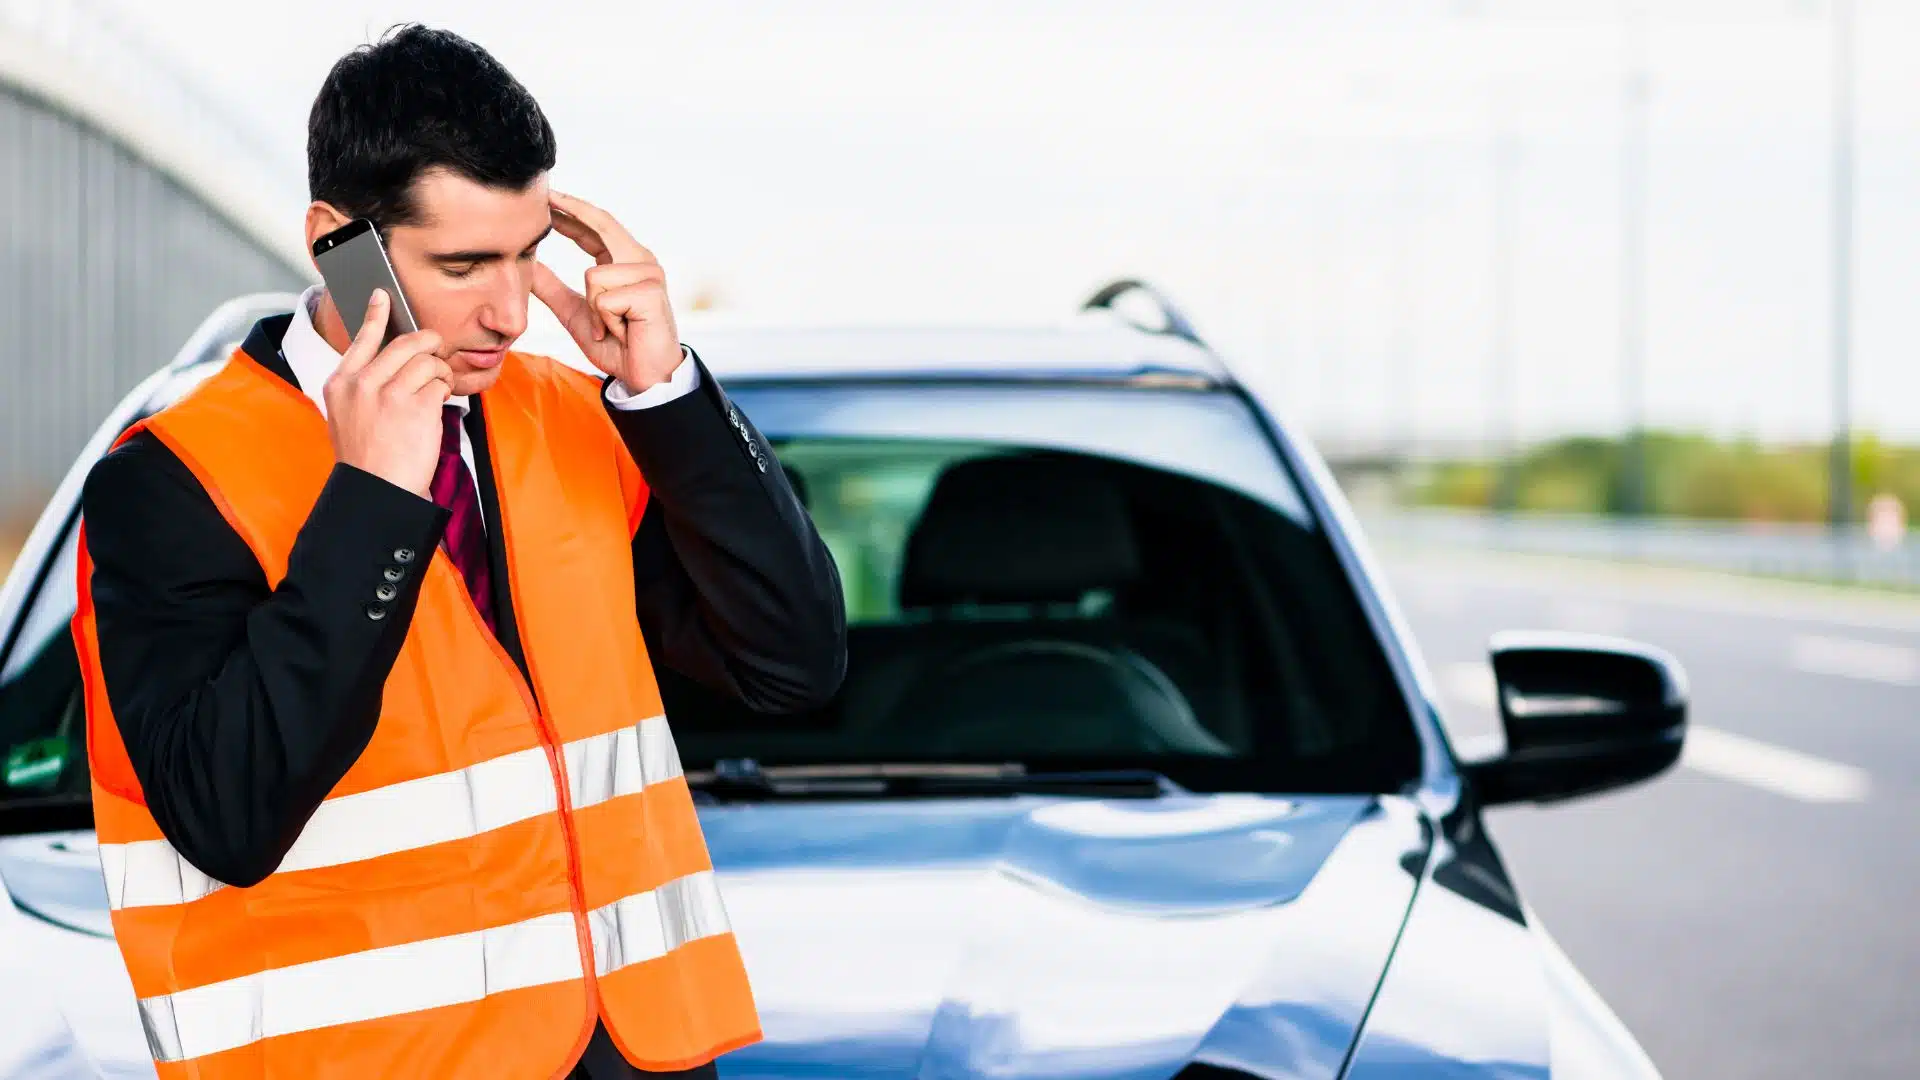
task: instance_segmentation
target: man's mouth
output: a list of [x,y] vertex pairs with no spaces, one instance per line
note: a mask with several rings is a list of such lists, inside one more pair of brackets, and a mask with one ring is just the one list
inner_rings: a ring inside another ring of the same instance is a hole
[[498,366],[502,361],[507,351],[504,346],[496,349],[486,350],[463,349],[456,354],[466,366],[476,369],[486,369]]

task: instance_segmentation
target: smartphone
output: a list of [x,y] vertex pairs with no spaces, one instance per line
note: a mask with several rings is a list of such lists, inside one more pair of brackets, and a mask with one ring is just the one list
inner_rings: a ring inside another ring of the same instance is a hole
[[367,305],[374,289],[385,289],[391,300],[389,322],[382,346],[401,334],[414,332],[418,328],[386,254],[378,232],[369,219],[359,218],[315,240],[313,254],[327,289],[349,335],[357,333],[365,318]]

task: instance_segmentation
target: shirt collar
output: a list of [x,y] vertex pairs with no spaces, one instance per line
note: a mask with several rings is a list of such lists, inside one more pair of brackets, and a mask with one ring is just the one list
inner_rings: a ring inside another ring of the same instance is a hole
[[[302,393],[315,403],[324,418],[327,412],[323,391],[326,382],[341,362],[341,356],[320,334],[313,323],[324,289],[323,285],[312,285],[304,291],[292,314],[292,319],[282,342],[281,351]],[[459,409],[463,415],[468,412],[470,404],[466,396],[448,397],[447,403]]]

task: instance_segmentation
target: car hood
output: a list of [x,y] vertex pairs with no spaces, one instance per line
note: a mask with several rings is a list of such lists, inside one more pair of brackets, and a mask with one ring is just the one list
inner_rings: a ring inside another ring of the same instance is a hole
[[[708,806],[700,814],[761,1015],[765,1038],[725,1057],[727,1077],[1164,1079],[1196,1060],[1227,1070],[1210,1076],[1329,1078],[1338,1075],[1405,920],[1430,833],[1411,804],[1398,798],[1181,795],[1149,800],[1018,798]],[[15,902],[69,939],[88,934],[87,951],[110,952],[103,894],[87,838],[70,835],[6,840],[0,866]],[[109,1061],[125,1055],[104,1051],[82,1031],[91,1051]]]
[[1214,795],[1114,801],[1037,799],[731,806],[707,810],[702,818],[762,1016],[765,1039],[726,1058],[728,1077],[1167,1078],[1195,1059],[1262,1077],[1335,1077],[1403,923],[1426,839],[1417,814],[1402,800]]

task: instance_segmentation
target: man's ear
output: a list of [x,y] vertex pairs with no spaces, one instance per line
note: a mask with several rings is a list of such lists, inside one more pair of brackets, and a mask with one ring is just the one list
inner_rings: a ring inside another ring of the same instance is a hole
[[[347,224],[352,219],[325,201],[314,201],[308,206],[305,222],[305,237],[310,259],[314,243],[318,238]],[[316,261],[315,265],[316,273],[319,269]]]

